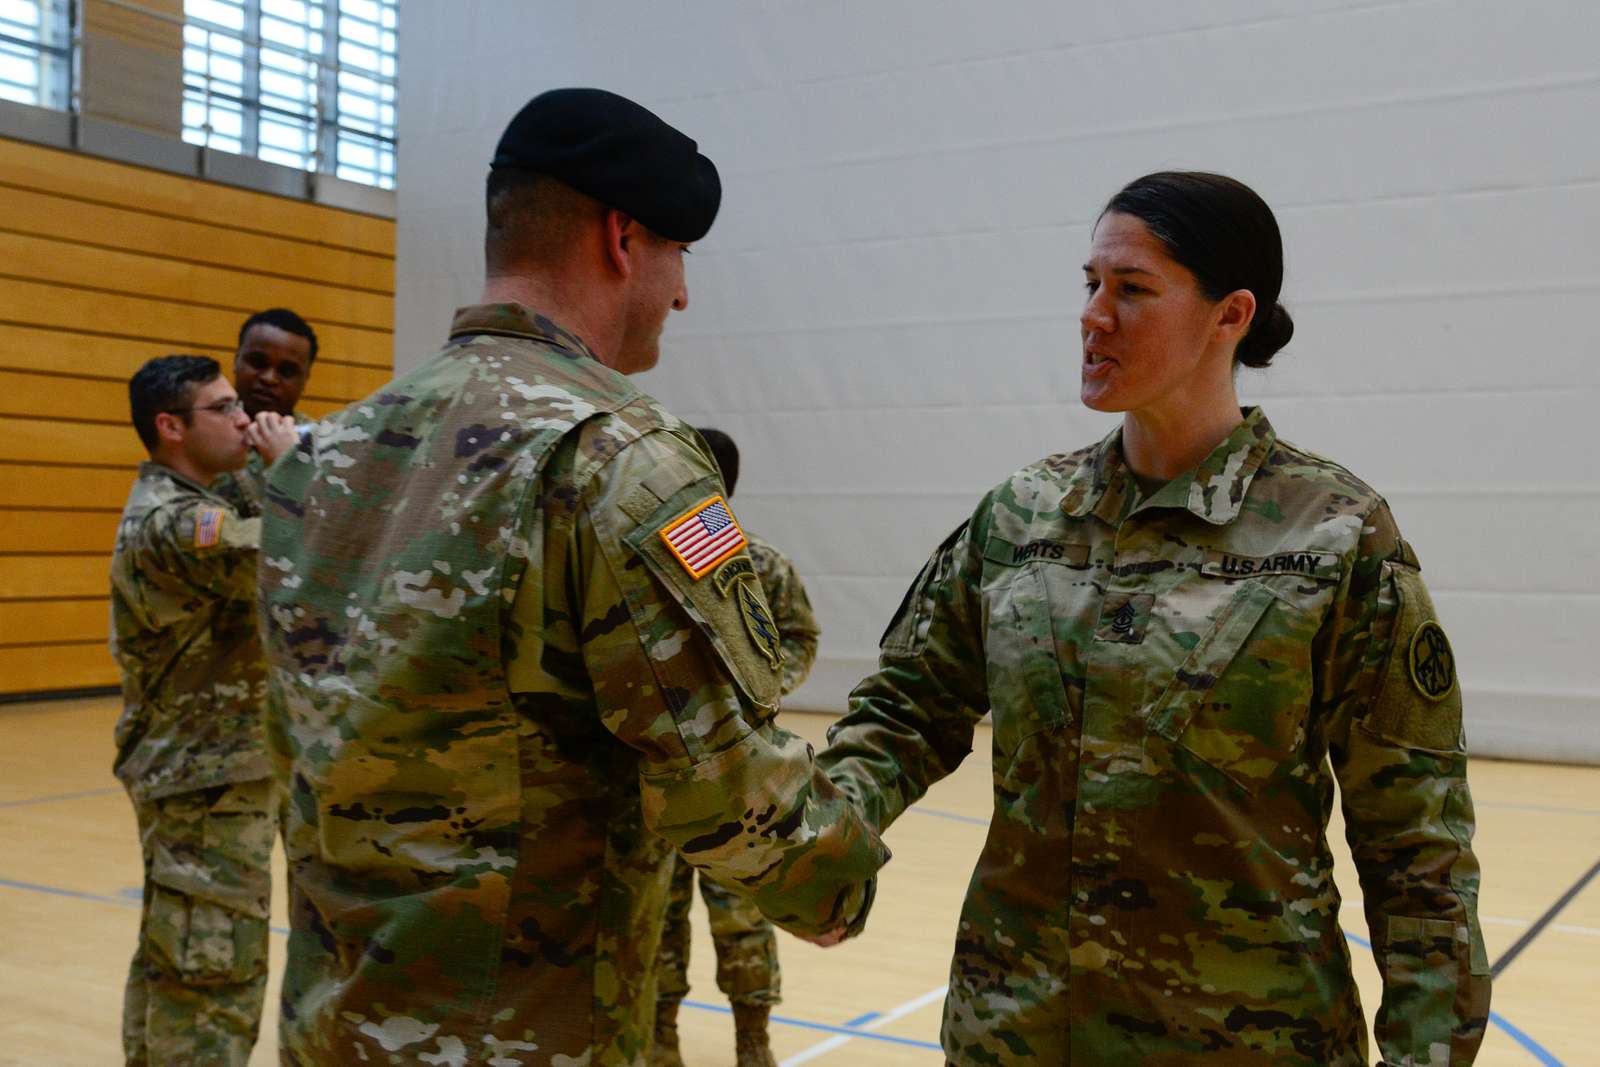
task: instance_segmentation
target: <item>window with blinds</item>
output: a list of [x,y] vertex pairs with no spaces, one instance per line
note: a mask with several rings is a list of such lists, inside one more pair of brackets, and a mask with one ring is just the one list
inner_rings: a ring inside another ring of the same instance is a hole
[[68,0],[0,0],[0,99],[65,111],[69,107],[72,52]]
[[183,133],[185,141],[383,188],[394,188],[396,161],[396,75],[398,0],[185,0]]

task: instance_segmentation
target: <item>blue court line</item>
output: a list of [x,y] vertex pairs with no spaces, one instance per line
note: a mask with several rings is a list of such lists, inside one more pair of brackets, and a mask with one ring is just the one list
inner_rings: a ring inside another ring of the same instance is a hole
[[[770,1016],[771,1022],[789,1026],[935,1051],[942,1050],[938,1044],[853,1028],[879,1016],[878,1012],[870,1012],[842,1026],[829,1025],[785,1016]],[[126,908],[140,906],[132,898],[109,896],[0,878],[1,887],[109,904]],[[1566,1067],[1561,1061],[1526,1033],[1492,1010],[1489,1021],[1502,1029],[1545,1067]],[[685,999],[684,1004],[697,1009],[731,1015],[730,1007]],[[1372,943],[1347,931],[1346,939],[1370,951]],[[284,928],[270,927],[272,933],[286,935],[290,932]]]
[[991,820],[987,818],[980,818],[953,812],[919,806],[913,806],[907,810],[906,814],[916,814],[986,827],[990,825]]
[[108,896],[0,878],[0,887],[16,889],[76,899],[112,904],[122,907],[140,908],[140,901],[130,898]]
[[[138,909],[142,907],[142,890],[123,890],[122,895],[111,896],[30,883],[0,877],[0,888],[9,888],[114,905],[126,908]],[[287,937],[290,930],[270,925],[269,932]]]
[[108,795],[114,793],[121,793],[125,791],[119,786],[69,793],[42,796],[18,800],[0,802],[0,808],[9,808]]
[[[942,1052],[942,1046],[938,1044],[848,1027],[825,1024],[791,1017],[773,1015],[768,1018],[770,1022],[821,1032]],[[687,1006],[723,1014],[731,1014],[731,1007],[685,999],[682,1003]]]
[[843,1024],[847,1028],[859,1027],[881,1016],[881,1013],[876,1011],[870,1011]]
[[1563,1067],[1562,1062],[1541,1046],[1531,1037],[1492,1010],[1489,1015],[1490,1021],[1502,1029],[1545,1067]]

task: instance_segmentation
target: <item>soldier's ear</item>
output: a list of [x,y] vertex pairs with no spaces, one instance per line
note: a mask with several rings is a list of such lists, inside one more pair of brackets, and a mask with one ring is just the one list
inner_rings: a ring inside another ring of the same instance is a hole
[[625,279],[632,275],[642,236],[643,227],[628,215],[613,208],[606,211],[603,222],[603,243],[608,264],[621,278]]
[[155,417],[155,427],[159,441],[163,443],[181,444],[185,438],[187,425],[182,415],[166,412],[160,412]]

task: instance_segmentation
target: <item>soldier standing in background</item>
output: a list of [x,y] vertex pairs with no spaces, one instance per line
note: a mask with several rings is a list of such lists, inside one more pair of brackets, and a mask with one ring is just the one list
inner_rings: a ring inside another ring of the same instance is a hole
[[1373,1028],[1385,1064],[1471,1064],[1487,1026],[1491,978],[1476,911],[1479,877],[1456,666],[1413,554],[1382,496],[1341,466],[1282,441],[1259,408],[1241,410],[1233,382],[1237,366],[1266,367],[1294,331],[1280,296],[1283,248],[1272,210],[1247,186],[1216,174],[1158,173],[1134,181],[1113,197],[1096,224],[1085,270],[1081,391],[1086,407],[1123,414],[1122,426],[1096,445],[1042,459],[997,486],[932,555],[885,632],[878,671],[859,685],[819,760],[881,830],[969,754],[977,721],[992,708],[994,816],[959,921],[941,1039],[951,1065],[1176,1063],[1366,1067],[1367,1034],[1344,936],[1327,827],[1337,784],[1383,992]]
[[807,744],[772,725],[781,684],[771,616],[713,463],[693,433],[623,376],[655,365],[667,312],[687,306],[682,257],[710,227],[721,196],[715,168],[690,139],[635,103],[599,89],[563,89],[536,96],[508,125],[492,161],[487,190],[486,282],[481,305],[458,310],[444,349],[376,394],[328,418],[270,473],[262,574],[274,740],[292,765],[288,829],[292,930],[283,989],[282,1054],[288,1064],[415,1062],[543,1067],[647,1063],[657,1002],[655,972],[673,851],[749,895],[781,926],[827,944],[860,928],[887,850],[813,763]]
[[275,804],[262,720],[265,673],[256,618],[256,570],[261,520],[242,517],[208,487],[223,474],[241,467],[252,444],[270,461],[295,442],[293,425],[271,412],[250,421],[215,359],[173,355],[148,361],[129,382],[132,422],[150,454],[130,492],[117,535],[111,571],[112,650],[123,675],[124,712],[117,726],[115,772],[133,798],[145,869],[140,937],[126,986],[123,1029],[126,1064],[245,1064],[256,1039],[266,980],[269,861],[275,830]]
[[[698,884],[707,908],[717,961],[717,983],[732,1005],[738,1067],[773,1067],[774,1063],[767,1026],[771,1007],[780,1001],[781,977],[774,929],[752,902],[702,874]],[[779,635],[781,695],[786,696],[801,684],[814,662],[820,630],[803,585],[792,563],[769,543],[747,532],[748,551]],[[676,1024],[679,1007],[689,991],[687,973],[690,950],[690,911],[695,877],[693,866],[678,858],[674,868],[662,941],[654,1065],[658,1067],[683,1067]],[[739,473],[739,453],[733,438],[718,429],[703,428],[698,431],[713,453],[729,498],[734,495]]]
[[[253,420],[261,411],[271,411],[300,425],[309,422],[296,408],[309,380],[319,347],[315,331],[301,316],[285,308],[271,308],[251,315],[241,326],[234,364],[234,384],[247,415]],[[245,515],[259,515],[267,465],[259,453],[252,450],[243,469],[220,477],[214,489]]]

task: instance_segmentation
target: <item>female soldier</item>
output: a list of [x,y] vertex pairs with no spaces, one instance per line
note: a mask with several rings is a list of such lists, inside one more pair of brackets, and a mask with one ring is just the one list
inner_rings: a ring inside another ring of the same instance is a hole
[[821,762],[881,830],[969,753],[976,721],[993,711],[994,817],[960,919],[941,1038],[952,1064],[1186,1064],[1206,1055],[1229,1064],[1365,1065],[1366,1035],[1342,929],[1326,831],[1337,778],[1384,991],[1375,1033],[1390,1064],[1469,1064],[1482,1038],[1490,1001],[1488,971],[1476,917],[1478,875],[1454,662],[1412,554],[1381,496],[1340,466],[1279,440],[1261,410],[1237,406],[1234,366],[1265,367],[1293,330],[1279,304],[1283,249],[1273,213],[1249,187],[1216,174],[1159,172],[1134,181],[1111,199],[1093,231],[1082,322],[1082,401],[1094,410],[1123,412],[1122,426],[1097,445],[1028,466],[994,489],[931,557],[884,634],[879,671],[858,686]]

